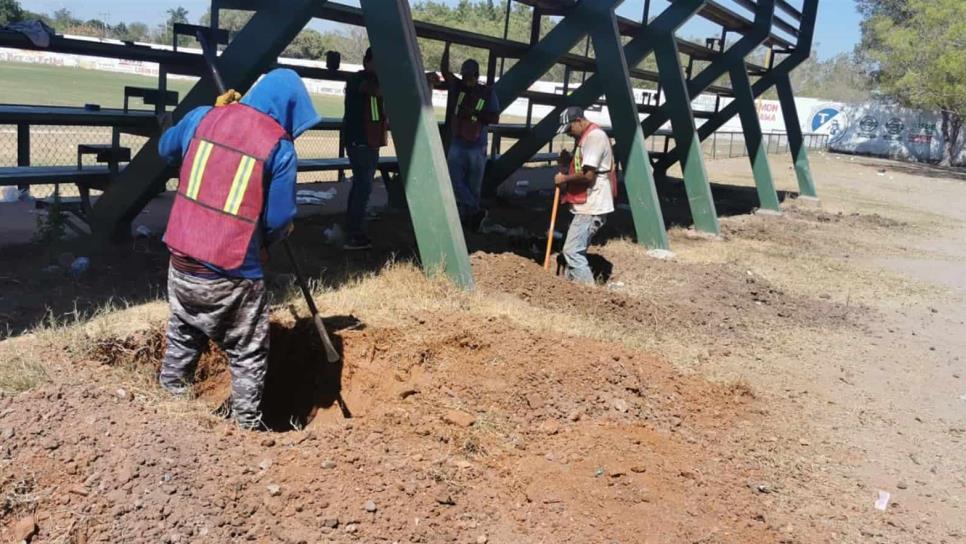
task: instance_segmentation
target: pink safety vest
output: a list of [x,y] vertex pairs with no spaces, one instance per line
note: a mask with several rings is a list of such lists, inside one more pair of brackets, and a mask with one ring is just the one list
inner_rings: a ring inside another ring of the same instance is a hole
[[224,269],[233,269],[241,266],[262,214],[265,195],[264,164],[281,139],[288,138],[286,131],[270,116],[246,105],[236,103],[224,107],[214,108],[206,114],[197,128],[181,167],[179,186],[170,215],[164,241],[172,251]]

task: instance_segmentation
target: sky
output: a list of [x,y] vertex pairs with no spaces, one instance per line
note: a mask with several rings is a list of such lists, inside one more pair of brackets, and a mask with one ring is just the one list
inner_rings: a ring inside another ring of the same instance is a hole
[[[210,0],[154,0],[150,2],[133,2],[129,0],[21,0],[21,6],[32,11],[51,12],[61,8],[68,8],[78,17],[84,19],[99,18],[112,24],[138,20],[153,25],[164,21],[166,9],[183,5],[189,12],[189,18],[193,22],[204,13],[210,4]],[[819,19],[816,30],[815,43],[820,58],[825,59],[843,52],[851,52],[860,37],[859,32],[860,17],[856,10],[854,0],[823,0],[819,5]],[[690,37],[710,36],[715,33],[713,26],[698,17],[680,30],[680,35]],[[621,15],[639,19],[642,11],[643,0],[627,0],[618,11]],[[667,0],[653,0],[651,9],[654,14],[667,5]],[[342,0],[348,4],[358,5],[358,1]],[[793,4],[800,5],[800,0],[792,0]],[[442,0],[454,4],[458,0]],[[725,5],[730,0],[721,0]],[[312,25],[318,27],[325,25]]]

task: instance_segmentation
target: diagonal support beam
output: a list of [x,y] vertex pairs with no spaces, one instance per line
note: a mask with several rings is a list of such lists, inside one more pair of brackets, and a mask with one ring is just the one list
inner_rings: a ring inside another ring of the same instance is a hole
[[392,120],[391,129],[423,268],[430,275],[442,271],[461,287],[472,289],[474,284],[466,246],[459,220],[445,155],[425,76],[408,1],[398,0],[390,2],[362,1],[362,9],[389,115]]
[[603,79],[603,85],[611,117],[616,144],[616,158],[624,167],[624,184],[633,218],[638,242],[650,248],[667,249],[668,241],[665,227],[643,134],[638,121],[638,111],[630,84],[629,72],[613,9],[597,11],[590,21],[593,26],[591,36],[598,64],[597,72]]
[[[758,0],[752,31],[744,35],[734,44],[707,65],[696,75],[688,81],[688,91],[691,96],[697,96],[709,89],[714,83],[729,72],[731,66],[738,62],[744,63],[744,59],[769,37],[774,12],[775,0]],[[667,108],[662,106],[650,114],[642,124],[645,135],[649,136],[654,134],[669,119]]]
[[752,167],[760,208],[776,212],[780,212],[779,200],[775,188],[766,149],[763,143],[763,135],[745,62],[733,64],[731,72],[732,86],[734,90],[734,101],[738,106],[746,147]]
[[[567,107],[573,106],[588,107],[598,100],[604,93],[604,82],[600,74],[594,73],[581,86],[565,97],[561,97],[561,104],[534,126],[530,134],[519,140],[496,160],[488,163],[484,187],[491,190],[524,164],[556,136],[557,122],[560,112]],[[649,23],[648,28],[678,28],[699,11],[705,4],[705,0],[677,0]],[[627,66],[635,66],[644,60],[646,56],[653,52],[654,40],[643,34],[634,38],[624,46],[624,53]]]
[[[219,57],[219,68],[226,85],[233,89],[246,90],[268,69],[276,63],[278,56],[311,19],[311,14],[320,2],[316,0],[290,0],[285,10],[273,9],[258,11]],[[92,211],[92,229],[96,238],[101,241],[130,236],[130,223],[153,197],[168,175],[168,166],[157,150],[160,135],[151,138],[96,203]],[[179,120],[195,107],[213,104],[218,92],[209,76],[199,80],[173,112],[174,121]]]
[[[796,172],[800,194],[808,197],[817,198],[806,149],[804,145],[789,77],[790,73],[809,58],[813,41],[815,24],[819,0],[804,0],[800,29],[797,44],[787,57],[757,80],[751,87],[753,97],[758,98],[774,86],[778,92],[789,137],[791,150]],[[709,137],[740,112],[738,101],[733,101],[704,123],[698,130],[699,137],[703,140]],[[669,156],[663,158],[655,165],[655,169],[667,169],[675,160]],[[791,141],[794,136],[796,141],[794,146]]]
[[[752,169],[761,208],[777,212],[780,210],[777,194],[767,156],[767,150],[762,146],[763,138],[744,58],[769,37],[775,9],[775,0],[759,0],[755,7],[755,17],[752,30],[711,63],[689,82],[689,91],[694,95],[702,92],[725,73],[730,73],[735,102],[738,106],[744,134],[744,138],[752,165]],[[653,134],[667,119],[667,111],[665,107],[661,107],[643,122],[645,134]],[[669,154],[666,160],[668,165],[674,159],[674,154]]]
[[579,2],[567,12],[563,19],[559,21],[549,33],[535,45],[505,73],[501,77],[494,87],[494,91],[502,108],[505,109],[534,83],[556,64],[558,59],[572,50],[588,33],[587,18],[602,10],[613,10],[625,0],[598,0],[593,2]]
[[679,160],[681,164],[686,191],[694,225],[697,230],[716,235],[720,234],[720,228],[701,147],[691,106],[691,98],[689,93],[674,33],[662,35],[655,45],[655,55],[661,78],[661,84],[666,100],[665,104],[671,124]]
[[775,83],[785,124],[786,132],[798,182],[800,195],[806,197],[817,198],[817,194],[809,163],[808,155],[801,128],[793,90],[789,75],[785,73],[778,76]]

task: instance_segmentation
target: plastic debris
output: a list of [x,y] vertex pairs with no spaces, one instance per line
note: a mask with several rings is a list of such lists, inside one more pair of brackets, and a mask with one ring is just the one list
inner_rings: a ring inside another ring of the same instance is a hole
[[344,233],[341,227],[337,224],[323,230],[323,234],[326,242],[330,244],[337,245],[341,243],[344,239]]
[[885,511],[887,508],[891,497],[890,493],[879,489],[877,499],[874,504],[875,509],[881,511]]
[[77,257],[71,264],[69,268],[71,275],[75,277],[75,278],[80,276],[88,270],[90,266],[90,262],[89,258],[85,257]]
[[153,231],[148,227],[144,225],[139,225],[135,230],[136,236],[140,238],[148,238],[153,235]]
[[334,199],[336,193],[336,189],[328,189],[323,191],[303,190],[297,191],[296,198],[297,204],[310,205],[323,205],[330,200]]
[[529,180],[518,180],[515,184],[513,194],[518,197],[526,197],[529,191]]
[[19,190],[15,187],[0,187],[0,203],[10,203],[18,201],[20,196]]

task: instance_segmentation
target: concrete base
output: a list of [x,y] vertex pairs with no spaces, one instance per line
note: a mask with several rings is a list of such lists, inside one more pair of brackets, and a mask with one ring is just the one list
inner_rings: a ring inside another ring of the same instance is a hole
[[675,258],[676,254],[672,251],[661,249],[651,249],[646,252],[647,256],[660,260],[670,260]]
[[782,216],[782,212],[773,210],[765,209],[758,209],[754,211],[754,215],[769,216]]
[[821,203],[820,199],[816,197],[804,196],[800,196],[796,198],[795,197],[794,202],[804,205],[816,207],[820,207]]
[[692,227],[685,231],[685,236],[689,239],[712,241],[723,241],[724,237],[719,234],[714,234],[696,230]]

